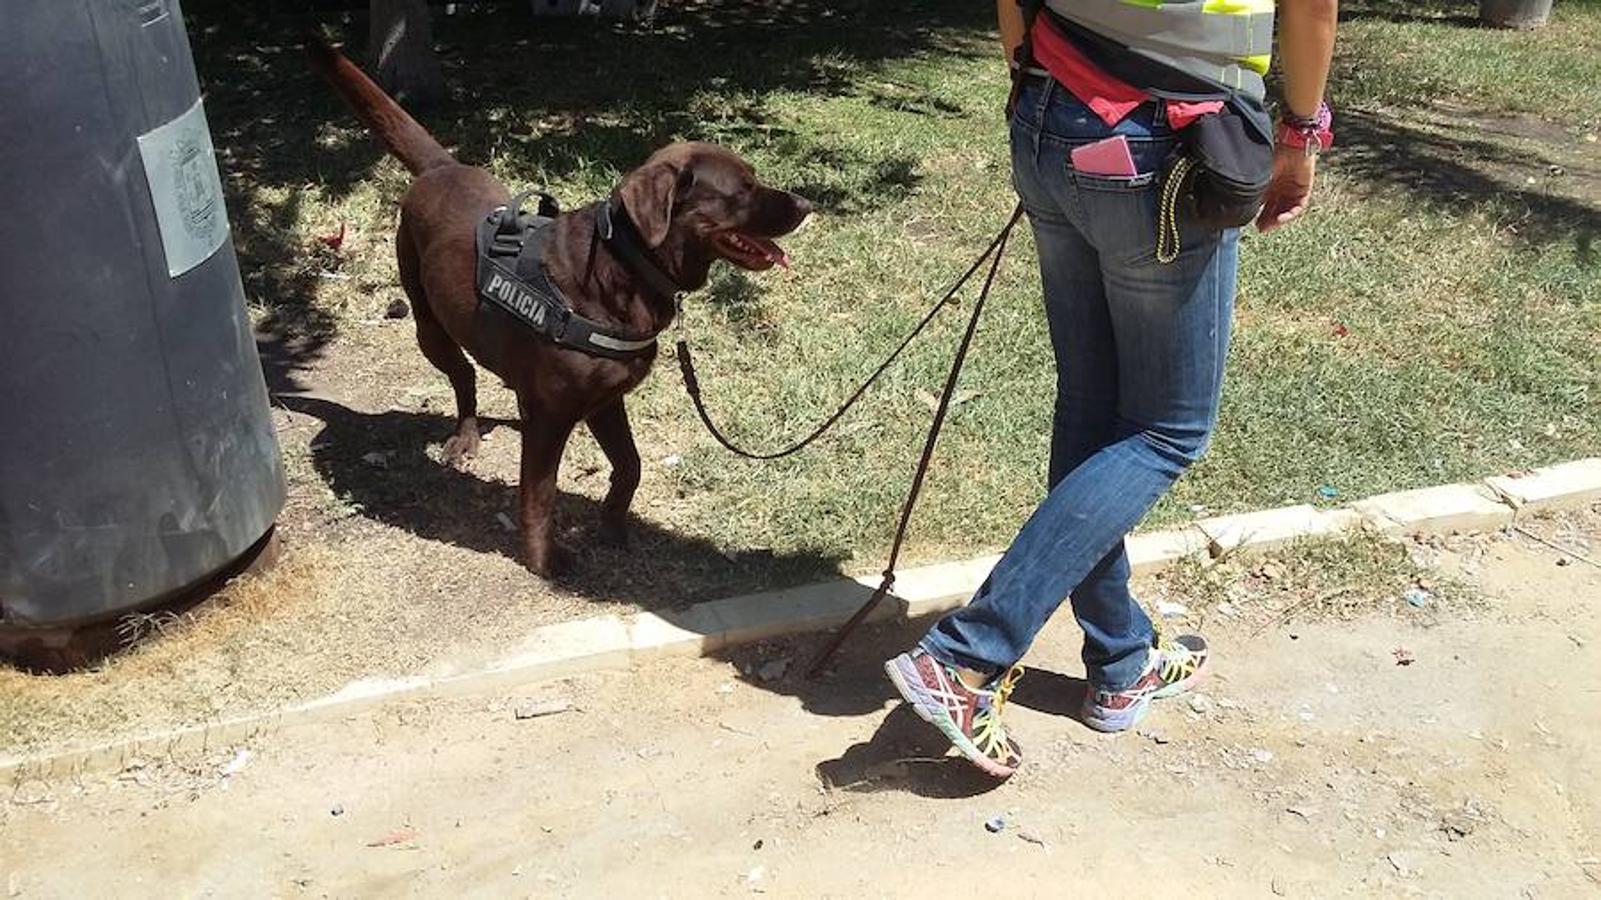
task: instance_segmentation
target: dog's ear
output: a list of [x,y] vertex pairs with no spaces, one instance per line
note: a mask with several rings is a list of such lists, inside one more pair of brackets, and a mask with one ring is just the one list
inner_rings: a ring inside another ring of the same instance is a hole
[[655,160],[647,163],[628,175],[619,188],[619,195],[629,215],[648,247],[653,249],[659,247],[665,239],[670,226],[678,192],[683,181],[681,168],[675,163],[663,160]]

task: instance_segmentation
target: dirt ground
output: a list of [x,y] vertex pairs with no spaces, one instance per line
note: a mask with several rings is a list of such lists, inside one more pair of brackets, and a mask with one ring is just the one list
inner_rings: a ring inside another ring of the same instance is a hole
[[[1371,613],[1346,621],[1216,615],[1204,624],[1220,653],[1214,676],[1198,697],[1162,703],[1135,734],[1098,736],[1072,718],[1082,691],[1075,625],[1061,616],[1031,653],[1010,714],[1028,761],[1010,782],[994,783],[943,751],[936,733],[894,703],[877,663],[915,638],[917,627],[882,628],[857,638],[831,676],[811,683],[771,661],[805,659],[813,640],[745,648],[728,659],[680,660],[505,693],[397,704],[331,724],[286,730],[202,759],[147,760],[114,777],[69,783],[16,783],[0,809],[0,883],[9,897],[274,895],[675,896],[897,896],[953,892],[1058,897],[1068,890],[1177,888],[1199,896],[1373,895],[1591,897],[1601,893],[1601,570],[1516,535],[1423,549],[1438,579],[1463,583],[1485,602]],[[1541,532],[1594,557],[1601,540],[1601,516]],[[572,704],[568,711],[519,720],[523,705],[553,699]]]

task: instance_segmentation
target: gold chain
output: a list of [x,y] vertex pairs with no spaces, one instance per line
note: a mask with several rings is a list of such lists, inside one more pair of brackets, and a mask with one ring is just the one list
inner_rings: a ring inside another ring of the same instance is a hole
[[1159,263],[1170,264],[1178,258],[1181,243],[1177,211],[1177,202],[1185,180],[1194,163],[1189,157],[1180,157],[1174,164],[1162,186],[1160,201],[1156,258]]

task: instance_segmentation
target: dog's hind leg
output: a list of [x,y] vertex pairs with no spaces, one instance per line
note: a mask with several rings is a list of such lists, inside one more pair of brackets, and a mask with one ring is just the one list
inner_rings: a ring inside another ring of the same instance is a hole
[[599,537],[606,543],[622,546],[627,544],[627,514],[641,477],[641,462],[628,420],[623,398],[619,398],[595,412],[587,420],[587,425],[612,466],[610,487],[603,504]]
[[454,393],[457,412],[456,432],[446,441],[444,449],[446,462],[460,469],[477,451],[481,442],[477,421],[476,371],[472,362],[438,321],[428,304],[418,271],[418,256],[410,243],[403,218],[397,234],[397,259],[401,283],[411,303],[417,332],[417,342],[424,356],[449,379]]

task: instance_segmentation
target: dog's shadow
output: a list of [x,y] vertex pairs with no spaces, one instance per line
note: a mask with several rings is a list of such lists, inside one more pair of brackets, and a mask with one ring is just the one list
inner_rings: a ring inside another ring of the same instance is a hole
[[[431,459],[426,450],[452,432],[454,420],[444,415],[397,410],[366,414],[320,396],[280,394],[273,401],[293,412],[311,416],[324,425],[310,442],[312,465],[337,502],[351,512],[406,531],[423,539],[516,559],[516,484],[487,479]],[[646,609],[670,609],[721,596],[795,584],[837,572],[840,559],[817,553],[776,553],[769,551],[725,551],[705,539],[679,534],[637,517],[631,518],[628,548],[602,547],[594,537],[599,527],[600,504],[586,497],[563,493],[558,501],[557,523],[577,557],[571,570],[555,580],[556,587],[584,596],[633,604]],[[483,432],[519,428],[518,422],[479,418]]]

